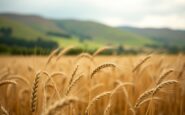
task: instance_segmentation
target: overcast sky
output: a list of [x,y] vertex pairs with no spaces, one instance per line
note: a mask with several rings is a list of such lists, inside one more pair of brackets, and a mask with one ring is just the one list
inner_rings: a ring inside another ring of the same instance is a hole
[[185,0],[0,0],[0,12],[8,12],[28,14],[35,14],[43,16],[49,18],[56,18],[58,19],[67,18],[98,21],[112,26],[116,26],[125,25],[141,27],[166,27],[176,29],[185,29]]

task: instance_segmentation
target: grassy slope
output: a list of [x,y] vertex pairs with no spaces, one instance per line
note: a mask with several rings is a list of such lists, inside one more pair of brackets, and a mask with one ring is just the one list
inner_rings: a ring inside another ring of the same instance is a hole
[[28,39],[26,40],[32,39],[32,40],[37,38],[38,37],[44,37],[44,35],[40,32],[31,28],[28,26],[22,23],[20,23],[16,21],[14,21],[10,19],[4,18],[0,18],[0,27],[11,27],[13,30],[13,35],[12,33],[13,37]]
[[98,43],[119,44],[135,45],[139,45],[139,46],[150,43],[154,43],[153,42],[150,38],[145,37],[135,34],[128,32],[124,32],[118,29],[108,26],[99,23],[88,21],[87,21],[69,20],[57,20],[55,21],[58,26],[62,28],[67,32],[78,37],[85,36],[86,36],[93,39],[93,41],[97,41]]
[[[95,48],[105,44],[121,45],[138,46],[142,46],[146,44],[155,44],[155,42],[149,38],[147,37],[140,36],[140,35],[122,31],[116,28],[115,28],[98,23],[89,21],[66,20],[51,20],[47,19],[37,16],[26,15],[8,14],[1,14],[0,17],[0,27],[9,27],[13,28],[13,36],[16,37],[26,39],[33,40],[39,37],[41,37],[45,39],[53,39],[51,40],[56,41],[62,46],[66,46],[70,44],[74,44],[80,47],[86,48],[89,47]],[[60,33],[67,33],[73,36],[72,37],[71,39],[65,39],[60,37],[48,36],[45,34],[50,31]],[[74,38],[80,38],[83,36],[84,41],[82,42]],[[90,38],[92,39],[87,39]]]
[[44,33],[52,31],[52,32],[56,32],[65,33],[64,30],[63,30],[57,26],[54,22],[48,19],[43,18],[43,17],[32,15],[27,15],[11,14],[2,14],[1,13],[0,18],[3,17],[5,17],[9,19],[11,19],[20,23],[24,23],[26,25],[36,30],[37,31],[43,32]]
[[84,40],[83,42],[79,41],[80,40],[74,37],[69,39],[57,37],[51,37],[52,40],[58,42],[59,44],[59,46],[64,47],[70,46],[73,45],[73,46],[78,47],[85,49],[95,49],[100,47],[104,44],[101,43],[99,43],[96,41]]
[[123,29],[121,30],[126,31],[138,34],[152,38],[152,39],[160,42],[165,44],[172,45],[181,46],[185,46],[185,31],[179,30],[164,29],[160,29],[144,28],[145,29],[140,28],[126,27],[120,27],[120,29]]

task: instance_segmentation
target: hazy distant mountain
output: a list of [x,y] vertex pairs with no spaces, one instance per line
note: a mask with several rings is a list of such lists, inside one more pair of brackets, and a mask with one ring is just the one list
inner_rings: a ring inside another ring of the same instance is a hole
[[157,29],[151,28],[143,28],[127,27],[119,27],[121,30],[131,32],[137,34],[139,34],[143,36],[149,37],[157,41],[165,44],[172,45],[185,46],[185,30],[174,30],[166,28]]

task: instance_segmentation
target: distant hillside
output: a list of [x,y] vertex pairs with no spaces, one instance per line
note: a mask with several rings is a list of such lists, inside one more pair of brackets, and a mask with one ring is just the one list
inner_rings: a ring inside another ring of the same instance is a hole
[[2,17],[13,20],[17,22],[22,23],[36,30],[37,31],[44,32],[48,32],[50,31],[55,32],[59,32],[63,33],[65,31],[63,30],[57,26],[54,22],[48,19],[35,15],[24,15],[16,14],[12,14],[8,13],[10,14],[4,13],[6,14],[0,14],[0,18],[4,18]]
[[65,47],[69,45],[73,45],[77,47],[81,50],[94,50],[101,46],[108,45],[112,45],[117,47],[120,53],[121,52],[126,49],[131,50],[131,52],[140,51],[140,49],[156,49],[159,47],[161,48],[159,50],[163,49],[167,49],[173,52],[181,51],[185,51],[185,33],[184,31],[165,29],[145,29],[126,27],[113,27],[103,24],[91,21],[87,21],[67,19],[48,19],[40,16],[32,15],[26,15],[6,13],[2,13],[0,16],[0,52],[5,49],[10,50],[15,50],[19,49],[20,53],[23,48],[25,52],[25,48],[30,48],[34,49],[35,48],[48,49],[50,50],[57,47]]
[[175,30],[164,28],[160,29],[148,28],[142,28],[126,27],[118,27],[125,32],[126,31],[141,35],[152,38],[154,40],[159,41],[157,42],[161,43],[174,46],[174,45],[177,46],[185,46],[185,31],[181,30]]
[[11,28],[13,33],[12,34],[13,37],[28,39],[36,39],[38,37],[42,37],[46,36],[42,33],[30,27],[25,24],[11,19],[4,17],[0,17],[0,27],[1,29],[6,28]]
[[82,39],[91,39],[100,42],[109,43],[134,45],[140,45],[146,44],[152,42],[150,39],[151,38],[140,36],[142,35],[135,34],[128,32],[118,30],[120,29],[115,28],[102,24],[96,22],[88,21],[70,20],[55,20],[56,24],[61,28],[65,30],[66,32],[70,34],[78,37]]
[[[10,14],[0,14],[0,27],[11,27],[13,30],[13,36],[16,37],[33,40],[39,37],[46,39],[50,39],[53,38],[52,36],[63,39],[66,38],[77,38],[81,41],[87,40],[90,41],[96,42],[99,44],[111,44],[137,46],[141,46],[145,44],[150,44],[154,42],[150,39],[150,38],[128,32],[125,32],[113,27],[90,21],[69,20],[59,20],[47,19],[39,16],[31,15]],[[62,40],[56,40],[58,42]]]

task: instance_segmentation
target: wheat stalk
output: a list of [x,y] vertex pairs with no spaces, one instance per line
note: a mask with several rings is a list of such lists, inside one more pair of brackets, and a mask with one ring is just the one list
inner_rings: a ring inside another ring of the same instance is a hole
[[55,102],[54,104],[50,105],[46,111],[47,112],[43,114],[45,115],[54,115],[57,111],[62,110],[62,108],[68,105],[77,101],[79,101],[79,99],[75,97],[69,97],[65,98]]
[[108,92],[104,92],[98,95],[91,100],[88,105],[85,111],[85,115],[88,115],[88,112],[91,106],[98,100],[103,97],[107,95],[110,95],[111,93],[109,90]]
[[[123,92],[126,98],[126,101],[129,106],[131,109],[130,109],[133,113],[132,109],[133,107],[129,98],[128,92],[125,87],[122,87]],[[117,84],[122,85],[123,83],[123,86],[129,85],[134,87],[134,84],[130,82],[123,82],[119,80],[116,80],[116,82]],[[106,115],[106,110],[105,113]]]
[[136,109],[140,108],[140,106],[149,101],[154,100],[160,100],[160,98],[158,97],[150,97],[152,98],[147,98],[145,99],[134,108]]
[[107,64],[103,64],[94,69],[91,74],[90,76],[91,80],[93,76],[101,70],[105,68],[111,67],[114,68],[116,67],[116,65],[111,63],[105,63]]
[[46,85],[49,81],[50,79],[53,84],[55,89],[55,90],[57,93],[58,98],[60,99],[61,97],[58,89],[55,82],[52,78],[53,77],[48,74],[50,73],[48,73],[45,71],[41,73],[45,74],[48,78],[44,84],[44,89]]
[[74,48],[74,46],[70,46],[65,48],[58,54],[56,61],[57,61],[65,54],[69,51]]
[[72,88],[73,86],[74,88],[74,85],[84,76],[82,75],[81,75],[71,83],[68,87],[66,91],[65,95],[68,95],[70,92]]
[[2,80],[4,81],[0,81],[0,87],[5,85],[14,84],[12,85],[17,85],[17,83],[15,81],[11,80]]
[[113,48],[111,47],[106,46],[104,47],[99,48],[96,52],[93,53],[93,56],[96,56],[100,53],[106,50],[111,49]]
[[[44,72],[46,76],[47,74],[48,77],[45,84],[46,84],[51,80],[53,84],[55,82],[51,79],[54,78],[52,77],[59,76],[64,79],[64,80],[67,79],[67,75],[65,73],[61,72],[55,72],[50,75],[46,72]],[[63,77],[61,77],[61,76],[62,76]]]
[[1,105],[0,111],[0,115],[9,115],[8,111],[2,106]]
[[58,47],[57,49],[53,50],[49,56],[46,63],[45,67],[49,64],[53,57],[58,53],[59,49]]
[[124,86],[129,85],[129,86],[133,86],[135,85],[131,82],[123,82],[119,80],[116,80],[115,83],[118,84],[123,84]]
[[104,111],[104,115],[107,115],[109,110],[110,110],[112,104],[111,101],[113,100],[113,96],[117,91],[119,89],[125,85],[123,84],[119,84],[111,93],[110,95],[108,104]]
[[160,89],[166,86],[173,84],[177,84],[179,82],[176,80],[167,80],[169,81],[165,81],[156,86],[155,91],[154,89],[153,95],[157,93]]
[[156,81],[156,85],[160,84],[168,75],[174,71],[175,70],[171,69],[165,72],[161,75],[160,76],[157,82]]
[[21,81],[29,87],[30,87],[30,82],[22,76],[16,75],[12,76],[10,76],[10,81],[12,79],[16,80],[20,80]]
[[162,88],[169,85],[178,83],[178,81],[174,80],[167,80],[169,81],[165,81],[158,85],[154,88],[144,92],[145,93],[143,93],[138,97],[136,102],[134,108],[138,108],[138,107],[144,100],[150,96],[153,96]]
[[61,76],[65,78],[67,78],[66,74],[62,72],[55,72],[51,74],[52,79],[54,76]]
[[147,98],[152,95],[155,90],[154,88],[149,90],[148,90],[143,93],[137,98],[134,108],[137,108],[140,103]]
[[76,74],[79,66],[77,65],[75,69],[72,74],[71,78],[69,82],[69,84],[71,84],[74,78],[74,77]]
[[92,56],[88,53],[81,53],[77,58],[76,62],[81,59],[84,58],[88,59],[93,62],[94,61]]
[[[61,99],[61,97],[58,89],[57,88],[57,87],[53,79],[51,78],[55,76],[55,74],[51,74],[53,75],[51,76],[45,71],[41,73],[45,74],[47,77],[48,77],[46,81],[44,83],[44,90],[43,88],[44,92],[43,90],[44,97],[43,104],[43,109],[44,113],[45,111],[47,101],[46,97],[47,99],[47,94],[45,90],[48,82],[51,80],[51,81],[53,85],[53,87],[57,93],[58,98]],[[51,96],[53,97],[55,94],[55,93]]]
[[2,73],[0,77],[0,81],[4,79],[10,74],[8,70],[7,72]]
[[185,71],[184,72],[185,68],[185,62],[184,62],[182,67],[177,77],[177,79],[181,79],[183,75],[183,74]]
[[133,72],[135,72],[139,67],[140,69],[140,66],[144,64],[147,60],[151,58],[151,55],[146,56],[144,59],[143,59],[134,67]]
[[93,86],[90,90],[91,92],[100,87],[104,86],[104,84],[102,83],[98,84],[97,84]]
[[109,112],[110,114],[111,104],[110,102],[105,109],[104,111],[104,115],[108,115]]

